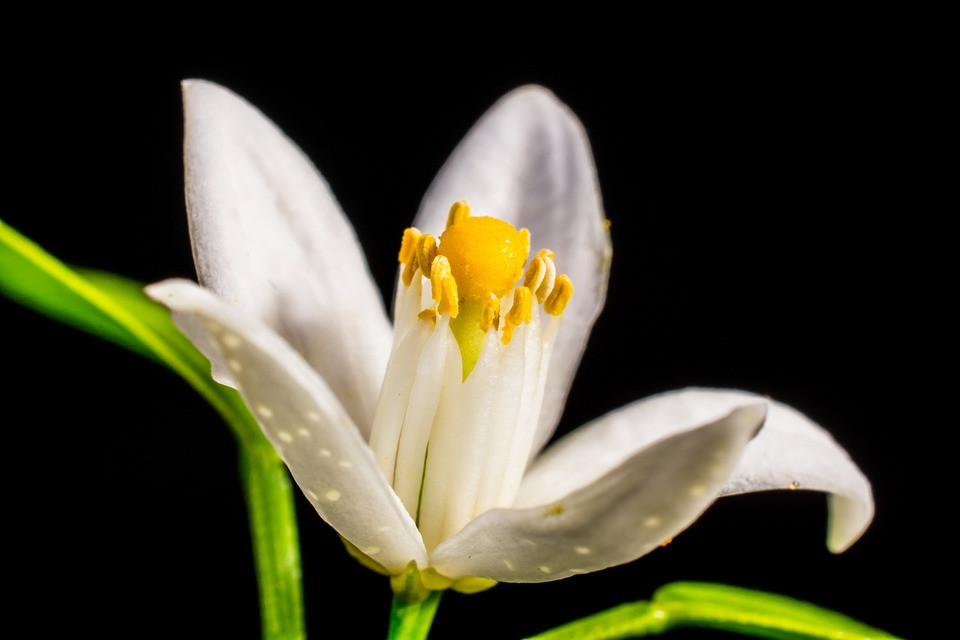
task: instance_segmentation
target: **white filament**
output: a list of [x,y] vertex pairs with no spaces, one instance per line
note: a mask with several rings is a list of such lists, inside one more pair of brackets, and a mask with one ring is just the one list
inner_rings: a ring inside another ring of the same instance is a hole
[[[558,318],[551,317],[546,329],[542,331],[540,310],[535,298],[529,323],[516,326],[509,344],[502,344],[502,329],[491,328],[476,364],[467,379],[463,380],[460,350],[449,326],[449,317],[418,319],[418,313],[432,304],[418,273],[410,287],[398,285],[393,347],[376,412],[370,442],[382,470],[412,517],[416,519],[428,551],[460,530],[469,521],[491,508],[512,506],[533,447],[540,414],[549,359]],[[514,300],[512,291],[501,299],[501,318],[505,317]]]

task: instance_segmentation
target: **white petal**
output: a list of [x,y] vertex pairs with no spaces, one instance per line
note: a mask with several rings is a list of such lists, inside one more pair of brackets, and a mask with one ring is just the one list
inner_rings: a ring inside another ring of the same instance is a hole
[[529,86],[516,90],[498,101],[479,121],[456,148],[429,189],[414,224],[424,232],[438,234],[443,231],[448,210],[455,201],[466,198],[477,215],[491,215],[531,230],[531,255],[546,247],[556,251],[558,272],[569,274],[575,288],[572,300],[564,313],[564,324],[553,353],[539,428],[533,447],[538,451],[554,431],[591,327],[602,306],[606,291],[611,251],[593,160],[585,131],[572,112],[543,87]]
[[[510,582],[539,582],[553,580],[628,562],[646,553],[691,524],[718,495],[744,447],[763,421],[765,406],[762,402],[736,409],[716,421],[674,434],[632,454],[580,489],[539,506],[517,509],[495,509],[471,521],[461,532],[438,546],[431,557],[431,565],[449,577],[476,576]],[[580,463],[591,467],[590,451]]]
[[279,333],[323,376],[357,424],[368,433],[390,346],[390,328],[354,233],[325,182],[310,161],[270,120],[241,98],[212,82],[184,81],[186,198],[195,260],[200,282],[229,303],[251,313]]
[[655,395],[624,406],[574,431],[548,448],[534,463],[525,475],[515,506],[524,507],[547,503],[586,486],[625,461],[629,457],[659,441],[698,426],[714,422],[737,408],[765,402],[765,398],[744,393],[707,389],[683,389]]
[[412,559],[424,566],[425,550],[416,526],[384,478],[372,454],[342,406],[324,382],[295,351],[267,327],[189,281],[168,281],[148,286],[147,293],[173,310],[174,321],[203,351],[215,369],[229,371],[236,386],[267,436],[316,510],[338,533],[391,572],[401,572]]
[[766,423],[758,435],[749,445],[723,492],[725,495],[772,489],[811,489],[830,493],[829,501],[830,513],[827,544],[831,551],[842,552],[860,537],[869,525],[875,511],[870,483],[843,448],[824,429],[796,410],[779,402],[769,401],[770,407]]

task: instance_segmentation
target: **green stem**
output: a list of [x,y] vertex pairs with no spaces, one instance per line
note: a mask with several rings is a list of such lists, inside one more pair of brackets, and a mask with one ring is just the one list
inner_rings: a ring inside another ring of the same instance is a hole
[[432,591],[426,599],[415,603],[408,603],[404,593],[394,595],[390,616],[390,625],[388,635],[388,640],[425,640],[428,635],[443,591]]
[[248,510],[260,597],[262,639],[267,640],[301,640],[306,637],[301,586],[301,563],[293,493],[287,469],[276,455],[256,447],[246,445],[240,440],[240,467]]
[[851,640],[898,640],[894,636],[827,609],[782,596],[720,584],[679,582],[666,585],[658,590],[651,601],[639,601],[618,606],[539,634],[527,640],[615,640],[659,635],[674,629],[687,627],[720,629],[753,637],[777,640],[828,640],[842,637]]

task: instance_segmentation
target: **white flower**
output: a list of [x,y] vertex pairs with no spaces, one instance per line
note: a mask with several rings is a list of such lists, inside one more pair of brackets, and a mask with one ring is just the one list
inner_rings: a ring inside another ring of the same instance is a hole
[[[507,321],[515,289],[498,290],[487,307],[463,296],[475,276],[445,272],[448,260],[405,258],[410,272],[397,286],[394,335],[353,233],[324,181],[305,155],[257,110],[232,93],[207,81],[184,82],[186,189],[195,262],[203,288],[184,280],[152,284],[148,293],[171,308],[176,322],[210,360],[215,379],[238,389],[305,495],[364,562],[394,576],[414,562],[430,588],[478,586],[471,578],[516,582],[545,582],[634,560],[689,526],[718,496],[758,490],[800,488],[830,492],[829,548],[841,552],[862,534],[874,514],[870,484],[830,435],[799,413],[775,401],[741,391],[686,389],[638,401],[586,425],[540,453],[553,432],[591,326],[603,303],[611,252],[589,146],[579,122],[551,93],[536,87],[521,88],[496,103],[460,144],[425,196],[414,226],[437,237],[444,231],[451,203],[467,198],[477,213],[496,216],[529,230],[532,254],[549,247],[576,290],[563,310],[568,293],[545,315],[539,306],[553,288],[551,254],[542,254],[545,284],[531,283],[530,320]],[[473,342],[450,331],[458,300],[478,316],[504,304],[501,320]],[[436,294],[424,286],[432,268]]]

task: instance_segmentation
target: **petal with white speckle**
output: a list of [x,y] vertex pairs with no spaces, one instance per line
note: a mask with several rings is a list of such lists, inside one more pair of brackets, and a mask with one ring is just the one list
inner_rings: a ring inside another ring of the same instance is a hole
[[[378,468],[372,454],[356,428],[342,428],[351,425],[350,417],[324,382],[297,353],[267,327],[220,300],[208,291],[188,281],[168,281],[149,286],[148,292],[153,298],[171,308],[175,322],[203,351],[214,368],[224,366],[225,350],[244,365],[234,376],[246,403],[254,409],[263,432],[274,445],[319,514],[345,538],[359,548],[379,547],[378,562],[390,571],[400,572],[413,559],[425,566],[426,553],[418,530]],[[323,443],[323,447],[289,445],[294,440],[287,424],[308,430],[311,442]],[[222,338],[227,331],[240,337],[240,345],[227,348]],[[378,528],[388,525],[394,530],[389,537],[379,534]],[[312,412],[321,418],[317,421],[303,421]]]

